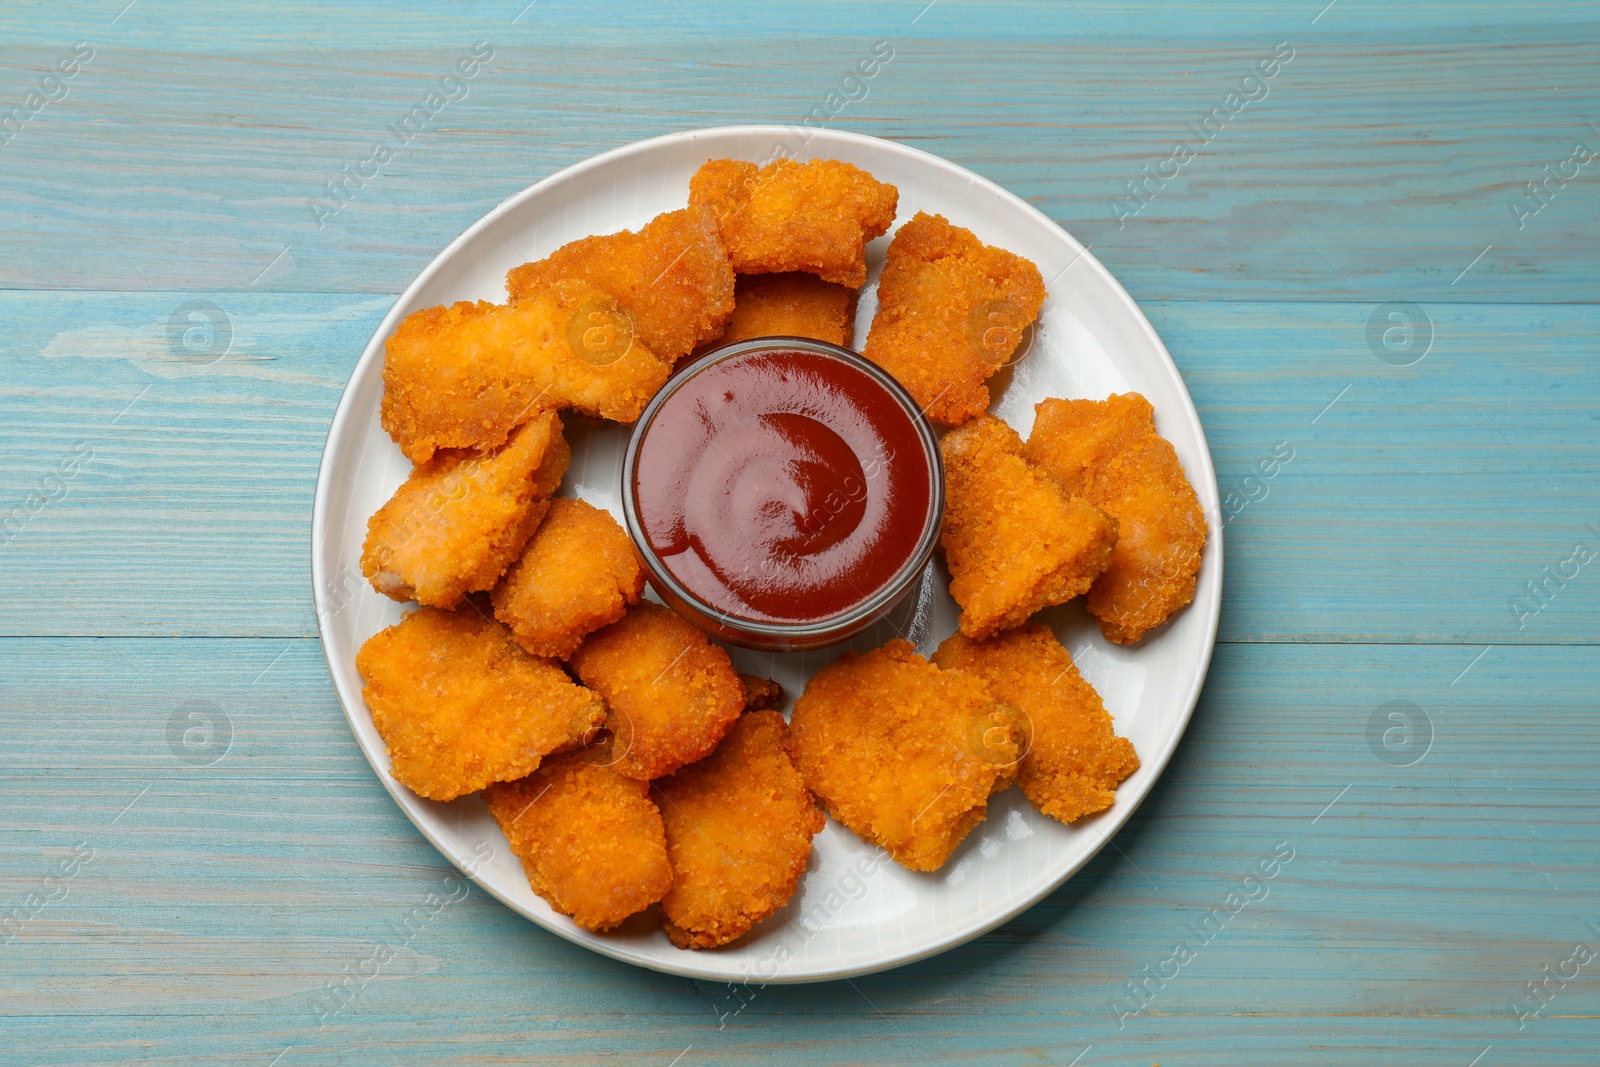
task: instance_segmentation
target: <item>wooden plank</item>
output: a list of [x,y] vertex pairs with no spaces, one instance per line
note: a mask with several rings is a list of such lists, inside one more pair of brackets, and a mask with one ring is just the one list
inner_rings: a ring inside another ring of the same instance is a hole
[[[1433,348],[1413,366],[1393,366],[1374,353],[1370,324],[1381,309],[1370,304],[1153,304],[1147,309],[1181,367],[1206,426],[1225,506],[1226,566],[1223,637],[1230,640],[1355,640],[1588,641],[1600,636],[1600,583],[1587,583],[1576,563],[1563,567],[1580,541],[1600,549],[1599,485],[1592,462],[1600,389],[1587,357],[1551,355],[1593,347],[1569,307],[1438,304],[1419,309],[1417,344],[1431,331]],[[1263,478],[1260,464],[1291,453],[1294,458]],[[1546,567],[1569,572],[1566,579],[1547,576]]]
[[[1431,1062],[1463,1064],[1493,1043],[1496,1063],[1587,1063],[1600,1013],[1600,985],[1574,980],[1519,1031],[1514,1005],[1580,941],[1599,947],[1600,860],[1591,840],[1600,764],[1600,723],[1592,714],[1593,648],[1499,647],[1461,676],[1470,647],[1223,645],[1190,732],[1160,785],[1110,848],[1053,896],[1006,927],[964,948],[888,975],[806,988],[744,990],[653,975],[595,957],[533,927],[478,892],[438,910],[402,946],[396,925],[442,887],[449,869],[389,802],[349,738],[313,641],[9,639],[1,642],[0,900],[17,907],[80,841],[94,855],[0,952],[0,1026],[23,1063],[268,1061],[288,1047],[283,1062],[471,1063],[623,1059],[723,1063],[873,1061],[1067,1063],[1092,1043],[1084,1064],[1172,1062],[1243,1065],[1321,1062],[1390,1062],[1425,1049]],[[186,700],[210,700],[229,722],[231,742],[210,765],[181,762],[167,740],[167,720]],[[347,1012],[319,1021],[310,998],[386,943],[403,949],[377,979],[361,982]],[[1398,698],[1421,709],[1414,747],[1385,763],[1367,741],[1373,711]],[[1294,856],[1209,940],[1191,932],[1266,856]],[[1161,966],[1185,937],[1196,952],[1136,1015],[1125,983]]]
[[[612,21],[577,3],[509,3],[322,6],[303,0],[251,15],[247,34],[232,10],[188,1],[138,5],[118,19],[21,3],[0,14],[0,58],[17,101],[76,39],[96,49],[61,101],[47,105],[0,150],[1,288],[236,289],[394,293],[454,234],[503,197],[565,165],[634,139],[692,127],[756,121],[798,122],[825,102],[877,39],[891,42],[895,58],[830,122],[922,146],[984,173],[1026,197],[1091,245],[1140,299],[1596,300],[1596,162],[1554,185],[1536,218],[1514,214],[1515,199],[1584,144],[1600,150],[1599,21],[1587,4],[1425,4],[1383,14],[1349,2],[1317,14],[1266,3],[1135,9],[1115,4],[981,6],[963,3],[828,5],[778,16],[748,5],[665,6]],[[479,40],[496,51],[463,100],[450,104],[339,214],[320,227],[309,205]],[[1295,57],[1204,147],[1192,131],[1280,41]],[[1200,152],[1128,219],[1112,206],[1150,168],[1160,171],[1180,138]]]
[[[2,343],[10,371],[0,393],[6,426],[0,516],[14,532],[0,548],[0,571],[14,593],[0,610],[6,627],[29,633],[26,617],[42,610],[67,631],[93,636],[123,632],[313,634],[308,555],[310,505],[326,427],[350,369],[391,300],[347,296],[215,295],[212,305],[226,308],[229,350],[214,364],[169,343],[168,319],[193,298],[188,294],[6,294],[0,301],[14,330]],[[64,479],[74,455],[88,458]]]
[[[1384,364],[1367,345],[1373,304],[1163,303],[1147,307],[1187,378],[1205,423],[1228,508],[1224,640],[1591,642],[1600,641],[1600,580],[1589,567],[1528,594],[1586,538],[1600,548],[1599,475],[1592,464],[1600,390],[1591,362],[1598,317],[1593,306],[1427,305],[1435,339],[1428,355],[1410,368]],[[9,370],[0,388],[0,521],[20,510],[25,523],[0,549],[0,578],[14,594],[0,603],[0,634],[314,636],[306,551],[310,502],[324,432],[344,380],[389,300],[361,296],[217,293],[204,297],[225,310],[232,334],[230,352],[211,366],[178,359],[167,343],[167,320],[191,294],[17,293],[0,294],[0,353]],[[82,447],[94,453],[66,482],[66,495],[32,511],[28,495],[51,485]],[[1275,453],[1294,456],[1266,480],[1254,472]]]
[[[121,12],[120,5],[72,10],[54,8],[45,0],[16,0],[0,18],[0,28],[20,44],[116,26],[114,32],[140,47],[235,53],[270,51],[294,44],[340,47],[350,36],[351,20],[340,11],[359,12],[363,31],[408,48],[437,43],[441,23],[479,33],[516,26],[609,39],[646,40],[700,31],[759,40],[913,28],[914,35],[945,40],[980,35],[1008,40],[1100,30],[1137,40],[1181,35],[1194,38],[1227,37],[1241,24],[1317,26],[1317,31],[1376,29],[1378,24],[1410,37],[1441,25],[1490,24],[1455,0],[1419,0],[1395,11],[1339,10],[1339,4],[1287,9],[1272,0],[1222,0],[1200,7],[1182,0],[1154,0],[1131,7],[1116,0],[1075,0],[1070,6],[1047,0],[938,0],[875,0],[869,3],[834,0],[770,8],[713,1],[674,11],[670,5],[644,5],[625,18],[608,18],[609,9],[571,0],[542,0],[536,5],[499,0],[405,0],[385,4],[356,0],[340,10],[309,0],[278,0],[243,32],[239,13],[184,1]],[[1484,9],[1494,24],[1523,37],[1536,28],[1592,25],[1593,12],[1569,0],[1529,0],[1518,4],[1497,3]]]

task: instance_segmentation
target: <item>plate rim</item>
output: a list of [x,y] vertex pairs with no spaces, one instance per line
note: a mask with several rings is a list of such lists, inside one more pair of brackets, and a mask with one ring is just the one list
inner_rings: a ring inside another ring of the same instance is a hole
[[[1153,769],[1145,788],[1096,820],[1107,826],[1077,860],[1036,893],[922,947],[869,963],[758,979],[750,973],[730,975],[726,969],[688,965],[690,960],[715,959],[715,954],[686,953],[685,965],[639,956],[577,932],[550,925],[478,878],[475,862],[458,856],[411,812],[412,795],[378,767],[360,739],[349,698],[334,667],[324,623],[327,616],[326,519],[332,482],[332,442],[342,437],[355,406],[351,385],[360,370],[382,355],[382,348],[414,294],[450,262],[459,248],[537,195],[621,159],[708,136],[739,135],[791,139],[797,128],[782,124],[741,124],[684,130],[622,144],[562,168],[501,200],[443,247],[396,297],[352,366],[330,422],[319,461],[311,515],[310,559],[314,614],[324,662],[351,735],[376,778],[410,823],[459,873],[517,915],[575,945],[626,964],[680,977],[737,981],[749,985],[785,985],[842,980],[906,966],[949,951],[995,929],[1042,902],[1086,866],[1125,825],[1154,790],[1187,730],[1212,665],[1220,619],[1224,570],[1224,530],[1219,515],[1208,515],[1209,537],[1214,543],[1215,596],[1208,607],[1201,665],[1185,698],[1169,741],[1147,763]],[[804,142],[808,147],[823,142],[863,145],[896,153],[963,178],[1062,235],[1077,251],[1068,268],[1085,261],[1152,345],[1200,437],[1200,471],[1185,472],[1210,486],[1212,500],[1221,499],[1208,437],[1183,377],[1161,338],[1133,298],[1111,272],[1065,228],[1007,188],[952,161],[902,142],[842,129],[810,129]]]

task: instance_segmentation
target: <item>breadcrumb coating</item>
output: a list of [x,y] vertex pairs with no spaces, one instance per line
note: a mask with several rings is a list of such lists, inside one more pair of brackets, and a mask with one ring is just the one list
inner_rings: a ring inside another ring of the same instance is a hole
[[985,415],[946,435],[940,445],[946,474],[946,511],[940,539],[952,577],[950,592],[961,608],[960,631],[979,640],[1018,625],[1043,607],[1065,602],[1085,592],[1110,561],[1117,534],[1117,521],[1092,505],[1068,494],[1021,459],[1022,439],[1001,420]]
[[1047,293],[1037,267],[1027,259],[979,241],[970,231],[950,224],[943,216],[919,213],[898,229],[889,247],[877,290],[878,307],[862,354],[893,374],[932,420],[955,427],[984,412],[991,401],[986,381],[1012,358],[1028,326],[1036,319]]
[[508,630],[470,604],[457,613],[425,606],[367,640],[355,661],[365,684],[363,694],[375,727],[387,745],[393,777],[422,797],[443,801],[529,774],[552,752],[587,740],[603,725],[605,708],[597,695],[575,684],[555,662],[530,656],[514,643]]
[[807,785],[820,798],[830,814],[867,841],[884,847],[895,860],[911,870],[930,871],[940,868],[964,837],[985,817],[988,796],[1012,782],[1024,729],[1017,710],[995,699],[979,679],[965,672],[943,671],[915,653],[909,641],[897,640],[863,654],[846,654],[815,674],[796,703],[790,724],[791,754]]
[[608,708],[607,724],[616,738],[618,773],[645,781],[668,774],[709,754],[743,709],[744,689],[725,651],[672,611],[652,602],[640,601],[620,620],[588,636],[569,662],[582,681],[601,695]]
[[386,343],[381,424],[412,462],[424,463],[440,448],[491,449],[503,444],[512,429],[540,411],[567,408],[621,422],[633,422],[672,369],[634,336],[627,317],[608,294],[580,280],[561,280],[511,307],[471,301],[422,309],[404,319]]
[[521,553],[550,506],[546,498],[558,487],[571,458],[557,414],[546,411],[516,429],[502,448],[482,454],[464,450],[443,450],[415,468],[389,501],[369,519],[362,557],[362,572],[377,591],[393,599],[453,609],[467,593],[489,590]]
[[622,618],[628,606],[639,601],[645,578],[629,536],[610,514],[579,499],[560,498],[550,501],[548,511],[519,558],[490,596],[496,617],[510,627],[517,642],[531,654],[564,659],[571,656],[588,633]]
[[1048,627],[1033,622],[982,643],[958,633],[946,639],[931,660],[942,668],[967,672],[978,676],[996,697],[1013,705],[1025,715],[1030,739],[1018,768],[1017,783],[1037,810],[1066,824],[1112,806],[1117,785],[1139,768],[1139,760],[1130,741],[1115,734],[1112,721],[1096,691],[1078,672],[1069,653]]
[[741,673],[739,678],[744,690],[744,711],[747,713],[756,711],[780,709],[784,701],[784,692],[780,685],[773,680],[749,674]]
[[786,751],[787,729],[779,712],[768,710],[741,715],[711,755],[653,783],[659,799],[673,875],[673,885],[662,901],[662,923],[672,943],[681,948],[711,948],[731,942],[788,902],[806,868],[813,837],[826,822]]
[[630,318],[635,338],[659,358],[670,363],[721,332],[734,308],[734,272],[720,241],[715,214],[703,205],[661,214],[639,230],[584,238],[563,246],[544,259],[514,268],[507,276],[507,288],[513,305],[530,298],[562,279],[579,279],[605,291]]
[[1141,394],[1113,394],[1104,401],[1048,399],[1036,405],[1036,419],[1023,455],[1069,493],[1086,499],[1119,520],[1119,536],[1110,565],[1090,588],[1087,605],[1108,640],[1132,645],[1192,601],[1209,525],[1172,444],[1155,432],[1153,407]]
[[782,158],[760,168],[754,163],[720,158],[703,164],[690,181],[690,205],[710,207],[718,219],[721,237],[735,271],[744,274],[803,271],[851,288],[860,288],[866,280],[865,245],[887,231],[894,220],[898,191],[851,164],[836,160],[814,160],[803,164]]
[[594,931],[609,929],[661,899],[673,882],[662,818],[644,782],[621,776],[605,763],[604,748],[565,753],[551,758],[533,774],[516,781],[490,786],[485,796],[490,811],[522,864],[534,891],[580,926]]
[[772,336],[795,336],[815,339],[849,348],[853,343],[857,291],[801,271],[769,274],[741,275],[738,279],[733,314],[721,336],[707,345],[707,349],[752,338]]

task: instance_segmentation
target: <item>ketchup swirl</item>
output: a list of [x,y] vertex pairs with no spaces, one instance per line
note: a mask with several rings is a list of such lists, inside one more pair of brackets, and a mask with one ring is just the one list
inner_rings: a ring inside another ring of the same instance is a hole
[[913,418],[879,381],[846,361],[810,351],[767,349],[733,355],[688,378],[661,405],[639,445],[632,488],[645,538],[663,565],[684,588],[713,609],[755,621],[808,622],[831,618],[866,600],[892,580],[916,552],[930,508],[930,471]]

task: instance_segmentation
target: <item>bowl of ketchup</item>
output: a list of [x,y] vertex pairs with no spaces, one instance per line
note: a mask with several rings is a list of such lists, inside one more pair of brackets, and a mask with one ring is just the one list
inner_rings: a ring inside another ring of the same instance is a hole
[[918,580],[933,554],[943,512],[943,475],[936,436],[910,396],[888,373],[847,349],[808,338],[770,337],[737,342],[713,351],[676,373],[644,409],[629,442],[622,469],[625,521],[650,583],[664,602],[713,636],[733,644],[769,651],[803,651],[842,642],[892,610]]

